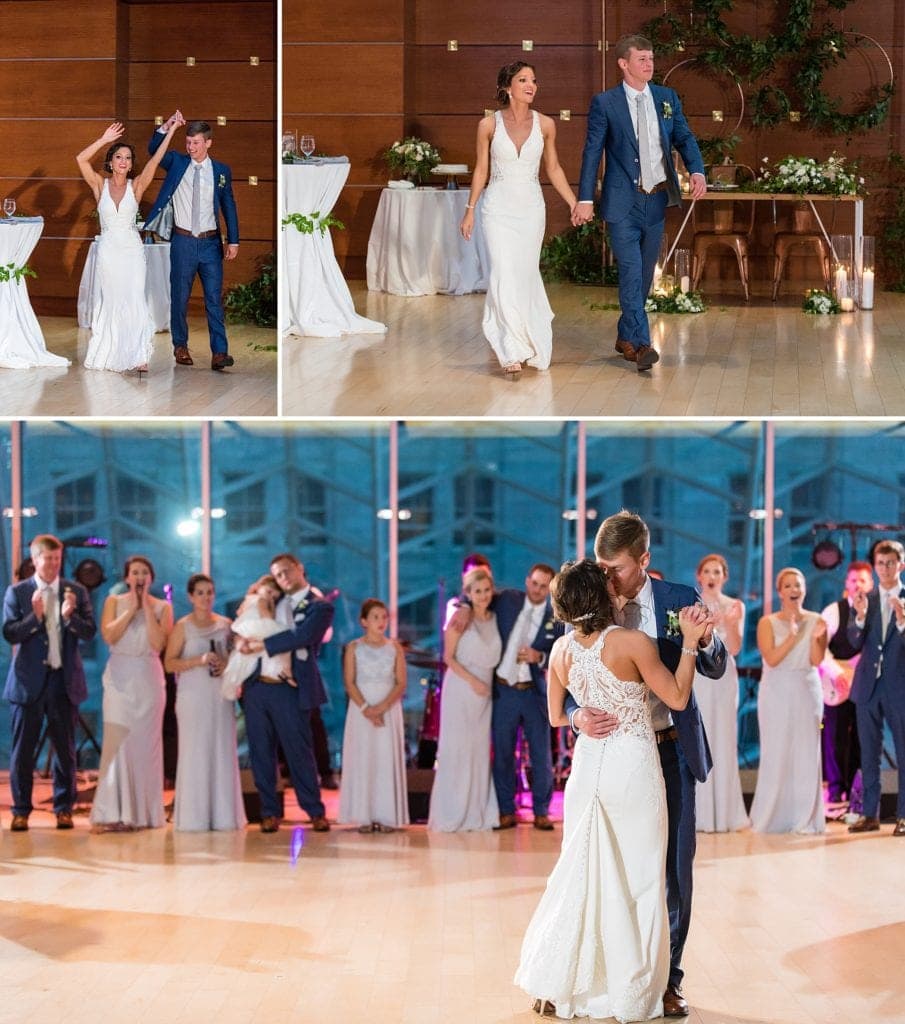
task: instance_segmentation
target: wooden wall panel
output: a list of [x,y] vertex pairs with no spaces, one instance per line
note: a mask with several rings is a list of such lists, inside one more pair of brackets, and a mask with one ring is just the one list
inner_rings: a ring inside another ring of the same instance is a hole
[[[213,125],[213,142],[210,154],[230,166],[236,180],[255,174],[261,180],[274,181],[276,173],[276,157],[273,120],[262,121],[235,121],[223,126]],[[143,165],[147,156],[147,143],[155,128],[153,121],[131,120],[127,124],[127,137],[137,149],[139,165]],[[177,133],[171,145],[174,151],[184,152],[184,135]],[[106,125],[99,122],[100,128],[96,135],[101,135]],[[173,111],[167,111],[163,116],[168,116]]]
[[489,3],[485,0],[457,0],[453,5],[447,0],[419,0],[414,6],[412,33],[408,41],[415,44],[444,43],[449,39],[456,39],[460,45],[506,44],[509,52],[516,51],[508,60],[519,59],[522,40],[533,40],[537,54],[554,45],[595,42],[600,37],[601,7],[599,0],[573,0],[553,5],[547,0],[521,0],[517,3]]
[[400,0],[370,0],[366,5],[357,0],[283,0],[283,44],[313,42],[341,42],[353,40],[360,42],[401,42],[404,34],[404,9]]
[[299,45],[284,46],[283,81],[283,108],[285,113],[401,113],[403,106],[403,49],[401,44],[349,44]]
[[204,62],[190,68],[184,64],[132,62],[129,66],[129,118],[151,121],[158,115],[167,117],[178,107],[188,119],[203,118],[215,124],[217,116],[222,115],[231,120],[261,120],[266,112],[273,116],[275,89],[275,64],[269,63],[254,67],[242,63]]
[[174,58],[183,62],[187,56],[194,56],[199,64],[215,61],[234,61],[247,63],[250,56],[258,56],[261,62],[274,63],[276,46],[276,5],[268,0],[245,0],[234,3],[209,2],[136,4],[129,7],[128,61],[173,62]]
[[40,3],[15,0],[4,0],[0,12],[3,30],[0,36],[0,59],[34,60],[38,54],[44,59],[70,58],[93,59],[115,56],[117,8],[114,0],[99,0],[89,3],[75,4],[68,0],[44,0]]
[[283,126],[314,135],[318,152],[348,156],[351,163],[349,183],[384,186],[389,176],[389,170],[380,155],[396,139],[400,138],[401,118],[376,115],[352,115],[340,116],[332,115],[284,114]]
[[109,116],[116,110],[115,75],[116,66],[114,60],[67,60],[49,61],[34,60],[20,62],[0,60],[0,117],[18,118],[65,117],[98,117]]

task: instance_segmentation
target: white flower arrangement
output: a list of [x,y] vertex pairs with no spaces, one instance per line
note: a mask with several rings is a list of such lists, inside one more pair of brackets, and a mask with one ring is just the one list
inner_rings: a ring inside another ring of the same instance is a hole
[[645,312],[678,313],[700,313],[706,311],[706,306],[702,294],[694,291],[684,292],[678,287],[674,287],[672,291],[661,294],[654,294],[648,297],[645,303]]
[[805,292],[805,298],[802,307],[804,313],[822,315],[841,313],[841,307],[834,297],[829,293],[820,289],[810,289]]
[[431,144],[415,137],[407,137],[400,141],[396,141],[384,152],[384,158],[391,169],[402,171],[404,175],[421,180],[425,179],[441,160],[438,150]]
[[[798,157],[788,156],[777,163],[772,171],[764,165],[755,184],[759,191],[778,193],[848,195],[863,194],[864,178],[858,175],[855,170],[846,170],[845,158],[834,153],[821,163],[810,157]],[[765,157],[763,163],[768,166],[769,158]]]

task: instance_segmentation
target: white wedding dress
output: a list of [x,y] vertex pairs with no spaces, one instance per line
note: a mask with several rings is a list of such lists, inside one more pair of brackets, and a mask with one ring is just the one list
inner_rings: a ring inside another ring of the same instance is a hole
[[91,328],[92,333],[85,361],[87,368],[122,372],[147,364],[151,356],[155,329],[146,297],[146,256],[136,224],[138,208],[131,181],[127,182],[126,190],[118,209],[109,193],[109,179],[105,179],[98,207],[101,229],[97,258],[97,277],[100,284],[100,293],[93,312]]
[[571,658],[568,689],[579,704],[605,710],[619,717],[619,728],[603,741],[578,735],[564,798],[563,839],[561,853],[525,935],[515,983],[533,997],[555,1003],[557,1017],[615,1018],[621,1022],[650,1020],[662,1016],[662,1000],[669,974],[669,936],[665,887],[667,819],[664,783],[650,718],[646,686],[617,679],[601,662],[601,652],[610,627],[586,650],[572,634],[563,639]]
[[544,147],[539,115],[532,111],[533,123],[531,131],[519,153],[507,132],[501,112],[497,111],[495,129],[491,144],[491,177],[482,202],[481,215],[490,262],[490,272],[483,316],[483,330],[502,367],[519,361],[543,370],[549,368],[552,352],[552,311],[540,276],[539,259],[545,226],[545,205],[538,177],[538,170]]

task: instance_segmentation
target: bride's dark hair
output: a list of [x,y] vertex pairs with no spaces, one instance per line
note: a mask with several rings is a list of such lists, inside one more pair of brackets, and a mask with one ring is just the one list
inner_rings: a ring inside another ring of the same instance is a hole
[[127,176],[129,178],[133,177],[135,172],[135,149],[133,145],[125,142],[117,142],[110,146],[105,156],[104,163],[104,170],[108,173],[112,174],[112,158],[117,151],[123,148],[128,149],[131,155],[132,165]]
[[607,587],[606,571],[591,559],[565,562],[550,584],[550,596],[556,618],[572,625],[582,634],[588,635],[604,629],[613,623],[613,611]]
[[499,70],[497,81],[497,92],[496,96],[498,104],[502,107],[509,106],[509,96],[507,90],[511,83],[513,78],[524,68],[529,68],[533,71],[537,71],[533,65],[523,61],[518,60],[506,65]]

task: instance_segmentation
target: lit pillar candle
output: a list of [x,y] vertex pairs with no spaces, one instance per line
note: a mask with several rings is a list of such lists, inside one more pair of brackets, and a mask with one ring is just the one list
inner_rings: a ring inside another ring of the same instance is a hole
[[851,312],[854,308],[854,301],[852,297],[848,296],[843,296],[840,300],[840,307],[843,312]]
[[689,275],[682,275],[680,282],[680,289],[683,294],[687,294],[690,289],[690,279]]
[[862,286],[861,309],[872,309],[874,300],[874,271],[868,268],[863,271],[862,280]]
[[838,266],[835,272],[835,290],[837,298],[841,300],[847,293],[847,275],[845,266]]

